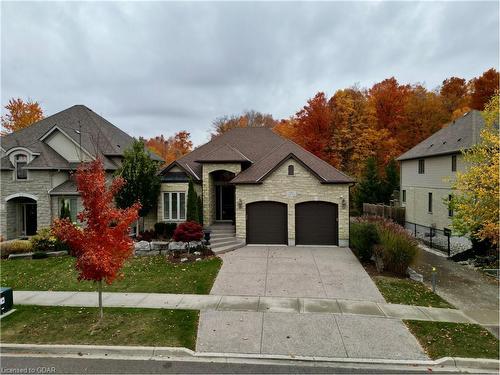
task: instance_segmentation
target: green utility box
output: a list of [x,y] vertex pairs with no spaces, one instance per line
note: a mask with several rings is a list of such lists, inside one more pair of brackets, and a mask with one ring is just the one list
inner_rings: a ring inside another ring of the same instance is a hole
[[0,314],[4,314],[11,310],[13,306],[13,293],[12,288],[8,287],[1,287],[0,290],[0,299],[1,307]]

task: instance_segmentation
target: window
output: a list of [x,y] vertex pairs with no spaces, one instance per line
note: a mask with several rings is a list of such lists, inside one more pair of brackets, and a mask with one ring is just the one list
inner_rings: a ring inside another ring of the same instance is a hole
[[186,216],[186,193],[182,192],[169,192],[163,194],[164,214],[164,220],[185,220]]
[[452,195],[449,195],[448,198],[448,215],[449,217],[453,217],[453,209],[451,205],[452,201]]
[[288,175],[292,176],[293,174],[294,176],[294,167],[293,165],[289,165],[288,168]]
[[456,155],[452,155],[451,164],[451,169],[454,173],[456,171],[457,165],[457,157]]
[[15,160],[16,178],[18,180],[26,180],[27,178],[27,169],[26,171],[25,167],[27,164],[27,156],[23,154],[19,154],[15,156]]
[[418,173],[420,174],[424,174],[425,172],[425,160],[423,159],[419,159],[418,162]]
[[432,203],[432,193],[428,193],[428,212],[431,213],[432,213],[433,206]]
[[[66,217],[67,213],[69,213],[69,218],[74,224],[77,220],[77,198],[75,197],[61,197],[59,200],[59,217]],[[65,211],[69,209],[69,212]]]
[[402,190],[402,202],[405,203],[406,201],[406,190]]

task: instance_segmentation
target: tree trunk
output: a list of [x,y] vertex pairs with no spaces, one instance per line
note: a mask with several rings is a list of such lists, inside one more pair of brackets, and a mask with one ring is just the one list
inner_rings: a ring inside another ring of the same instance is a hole
[[98,285],[98,297],[99,309],[100,319],[104,318],[103,317],[103,313],[102,296],[102,280],[99,280]]

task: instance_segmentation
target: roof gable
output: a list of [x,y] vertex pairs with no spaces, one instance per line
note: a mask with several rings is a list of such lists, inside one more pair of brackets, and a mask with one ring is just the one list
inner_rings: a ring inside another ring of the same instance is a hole
[[400,161],[426,157],[456,153],[471,147],[479,141],[481,131],[484,127],[485,123],[480,111],[473,110],[459,118],[446,125],[441,129],[406,152],[399,156],[396,160]]
[[[339,171],[329,164],[304,149],[298,145],[284,138],[267,128],[235,128],[219,136],[179,159],[175,162],[190,174],[195,180],[200,180],[201,176],[202,164],[206,162],[251,162],[251,166],[238,174],[231,182],[235,183],[259,183],[260,179],[289,157],[293,157],[317,176],[324,183],[353,183],[353,179]],[[167,166],[160,174],[167,172],[171,166]]]

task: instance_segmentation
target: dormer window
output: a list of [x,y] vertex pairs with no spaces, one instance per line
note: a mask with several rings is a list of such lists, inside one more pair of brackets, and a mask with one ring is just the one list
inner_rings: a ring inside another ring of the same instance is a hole
[[27,171],[25,168],[28,162],[27,155],[23,154],[17,154],[14,159],[16,178],[18,180],[26,180],[27,178]]
[[288,174],[289,176],[293,176],[294,174],[294,167],[293,165],[289,165],[288,168]]

